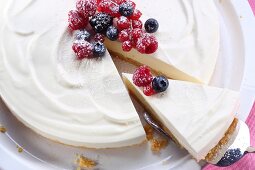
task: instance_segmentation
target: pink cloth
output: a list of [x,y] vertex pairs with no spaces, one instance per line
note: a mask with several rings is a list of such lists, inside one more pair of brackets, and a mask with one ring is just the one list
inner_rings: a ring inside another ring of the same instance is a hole
[[255,0],[248,0],[252,9],[252,10],[255,16]]
[[[231,166],[224,168],[217,167],[212,165],[208,165],[202,170],[255,170],[255,154],[247,154],[242,160]],[[246,121],[246,122],[250,129],[251,137],[251,145],[254,146],[255,146],[255,101],[254,104],[249,116]],[[254,3],[255,1],[255,0],[253,1]]]

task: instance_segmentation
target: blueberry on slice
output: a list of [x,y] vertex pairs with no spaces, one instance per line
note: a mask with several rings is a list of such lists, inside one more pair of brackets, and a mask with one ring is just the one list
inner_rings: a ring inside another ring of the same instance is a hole
[[91,35],[88,31],[84,29],[85,30],[80,30],[76,32],[75,37],[76,40],[82,40],[89,41],[91,36]]
[[110,26],[110,28],[109,26],[106,32],[106,36],[109,40],[114,41],[118,39],[118,35],[119,33],[118,29],[114,26]]
[[166,91],[167,87],[168,89],[169,84],[168,79],[166,77],[162,76],[157,76],[153,79],[152,84],[152,86],[155,91],[159,93],[159,92],[163,92]]
[[134,11],[134,9],[131,2],[129,1],[127,2],[123,2],[125,3],[120,4],[119,9],[120,14],[123,16],[127,17],[132,15]]
[[95,42],[93,45],[93,53],[94,57],[101,57],[105,55],[106,49],[103,43],[98,41],[99,42]]
[[158,21],[155,19],[151,18],[147,20],[144,25],[146,32],[150,33],[154,33],[158,30],[159,26]]

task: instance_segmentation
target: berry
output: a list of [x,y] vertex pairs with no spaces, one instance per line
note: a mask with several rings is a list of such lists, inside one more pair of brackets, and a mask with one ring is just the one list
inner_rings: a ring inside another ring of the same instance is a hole
[[97,1],[95,0],[77,0],[76,5],[76,7],[79,13],[83,15],[84,17],[88,17],[92,16],[96,13],[97,5]]
[[150,83],[149,85],[144,87],[143,89],[143,93],[147,96],[150,96],[155,94],[156,93],[152,87],[152,86]]
[[117,28],[113,26],[112,26],[108,27],[108,28],[106,32],[106,36],[109,40],[114,41],[118,39],[118,36],[119,32]]
[[142,21],[140,20],[132,20],[132,27],[133,29],[137,28],[142,29],[143,25]]
[[132,15],[134,11],[135,6],[134,3],[130,2],[132,1],[128,1],[126,2],[125,2],[119,5],[119,11],[122,16],[126,16],[127,17]]
[[142,29],[141,29],[135,28],[137,29],[133,29],[131,33],[131,42],[133,47],[136,48],[137,44],[139,38],[143,36],[144,33]]
[[151,74],[150,69],[146,66],[142,66],[137,69],[135,71],[133,75],[133,82],[136,86],[140,87],[144,87],[147,86],[152,82],[153,78]]
[[127,29],[122,30],[119,34],[119,37],[118,38],[120,42],[128,41],[129,39],[129,35],[130,31]]
[[105,36],[103,34],[97,33],[96,35],[95,33],[94,40],[94,41],[98,42],[96,41],[101,42],[103,43],[105,40]]
[[116,24],[117,24],[117,28],[120,30],[126,29],[130,28],[131,24],[130,20],[126,17],[124,16],[120,16],[122,17],[119,17]]
[[152,35],[147,33],[144,33],[146,34],[142,34],[144,35],[138,39],[136,46],[136,48],[140,53],[145,54],[151,54],[155,52],[158,48],[158,43],[156,39],[157,38]]
[[227,151],[221,159],[217,164],[218,166],[222,166],[223,167],[228,166],[241,159],[243,155],[240,149],[241,148],[237,148],[235,149],[231,149],[227,150]]
[[159,27],[159,25],[156,19],[151,18],[146,21],[144,27],[145,25],[145,28],[146,32],[151,33],[153,33],[157,31]]
[[93,51],[94,57],[100,57],[104,56],[104,55],[106,51],[106,49],[103,43],[101,42],[95,42],[93,45],[94,49],[93,47]]
[[91,18],[89,22],[93,29],[96,33],[104,33],[111,24],[112,26],[113,21],[113,18],[109,15],[105,13],[99,12],[101,13],[98,13]]
[[93,45],[88,42],[83,40],[79,41],[77,41],[79,40],[75,41],[72,47],[72,48],[76,55],[79,60],[83,59],[84,58],[91,58],[93,55]]
[[139,20],[142,15],[141,11],[137,9],[135,9],[133,13],[130,17],[130,19],[135,20]]
[[76,40],[82,40],[89,41],[91,36],[89,32],[88,31],[84,29],[85,30],[80,30],[76,32],[75,37]]
[[167,87],[168,89],[169,84],[168,79],[163,76],[156,76],[153,80],[152,82],[152,86],[155,91],[158,92],[162,92],[166,91]]
[[88,18],[86,18],[79,14],[79,12],[75,10],[71,10],[68,14],[68,19],[69,25],[68,27],[72,30],[76,30],[80,29],[85,28],[88,23]]
[[106,13],[112,16],[113,17],[118,17],[120,16],[119,11],[119,5],[115,2],[111,0],[103,0],[99,3],[98,7],[98,11]]
[[132,47],[131,41],[125,41],[122,43],[122,47],[123,51],[129,52],[127,51],[129,51],[133,48]]

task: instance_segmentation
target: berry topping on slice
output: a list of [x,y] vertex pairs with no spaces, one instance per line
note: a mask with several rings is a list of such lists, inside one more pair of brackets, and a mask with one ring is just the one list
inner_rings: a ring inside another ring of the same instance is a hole
[[153,88],[151,84],[149,84],[149,85],[144,87],[143,89],[143,93],[147,96],[150,96],[155,94],[156,93]]
[[93,46],[92,44],[88,42],[83,40],[79,41],[78,40],[74,42],[72,48],[76,55],[79,60],[86,58],[91,58],[93,55]]
[[130,20],[126,17],[124,16],[120,16],[122,17],[119,17],[116,24],[117,24],[117,28],[120,30],[126,29],[130,28],[131,24]]
[[120,16],[119,11],[119,5],[115,2],[111,0],[103,0],[99,3],[98,7],[98,11],[106,13],[112,16],[112,17],[116,17]]
[[151,18],[146,21],[144,27],[145,25],[145,28],[146,32],[151,33],[153,33],[157,31],[159,27],[159,25],[156,19]]
[[132,45],[131,41],[125,41],[122,43],[122,47],[123,51],[126,51],[127,52],[131,50],[132,49]]
[[75,37],[76,40],[82,40],[89,41],[91,36],[89,32],[85,29],[81,30],[80,30],[76,32]]
[[113,18],[109,15],[105,13],[99,12],[101,13],[98,13],[91,18],[89,22],[93,29],[96,33],[104,33],[111,24],[112,26],[113,21]]
[[141,37],[142,37],[144,33],[142,29],[136,28],[137,29],[133,29],[131,33],[132,39],[134,39],[136,41]]
[[157,92],[162,92],[166,91],[167,87],[168,89],[169,84],[168,79],[166,77],[162,76],[157,76],[153,79],[152,84],[153,89]]
[[141,11],[137,9],[135,9],[133,13],[130,17],[130,19],[135,20],[139,20],[142,15]]
[[76,30],[80,29],[85,28],[88,23],[88,18],[82,16],[79,12],[75,10],[71,10],[68,14],[68,19],[69,25],[68,27],[72,30]]
[[132,15],[134,11],[135,5],[133,2],[129,1],[125,2],[119,5],[119,11],[122,16],[126,16],[127,17]]
[[137,28],[142,29],[143,25],[142,21],[140,20],[132,20],[132,27],[133,29]]
[[146,33],[144,34],[143,35],[143,36],[138,39],[136,46],[136,48],[140,53],[145,54],[151,54],[155,52],[158,48],[158,43],[156,39],[153,35]]
[[106,36],[109,40],[114,41],[118,39],[118,36],[119,32],[117,28],[113,26],[112,26],[108,27],[108,28],[106,32]]
[[93,51],[94,57],[100,57],[104,56],[104,55],[106,51],[106,49],[103,43],[101,42],[95,42],[93,45],[94,49],[93,47]]
[[119,33],[119,37],[118,38],[120,42],[128,41],[129,40],[129,36],[130,30],[129,29],[125,29],[123,30]]
[[97,5],[97,1],[95,0],[77,0],[76,5],[76,7],[79,13],[83,15],[83,16],[88,18],[89,17],[95,14],[96,13]]
[[105,36],[103,34],[97,33],[96,35],[95,33],[94,40],[96,42],[102,42],[102,44],[105,40]]
[[144,87],[147,86],[152,82],[153,78],[150,71],[149,67],[145,66],[142,66],[137,69],[136,70],[133,75],[133,82],[136,86],[140,87]]

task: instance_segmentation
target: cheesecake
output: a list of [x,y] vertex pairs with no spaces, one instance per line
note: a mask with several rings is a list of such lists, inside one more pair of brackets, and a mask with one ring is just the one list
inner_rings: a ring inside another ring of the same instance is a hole
[[145,133],[142,124],[125,87],[113,62],[110,55],[106,52],[105,56],[99,60],[91,59],[77,60],[72,50],[73,36],[68,29],[68,24],[67,20],[68,12],[75,7],[75,1],[51,0],[14,0],[9,2],[5,1],[0,2],[0,46],[0,93],[2,98],[14,115],[27,126],[39,134],[54,141],[74,146],[79,146],[93,148],[113,148],[129,146],[139,144],[146,140]]
[[239,93],[231,90],[214,87],[188,82],[168,79],[169,85],[165,92],[155,94],[150,96],[146,96],[141,88],[134,84],[132,74],[122,73],[123,79],[127,87],[130,91],[142,104],[151,115],[169,134],[179,146],[184,148],[198,161],[205,159],[211,161],[222,147],[221,145],[226,144],[230,138],[229,138],[234,132],[238,121],[235,117],[239,104]]
[[115,56],[117,56],[122,59],[137,65],[147,65],[156,73],[165,75],[167,77],[172,79],[183,80],[208,84],[212,76],[219,53],[220,39],[220,30],[218,12],[213,0],[161,0],[155,3],[155,0],[134,0],[138,9],[142,12],[141,20],[144,24],[148,18],[153,18],[157,20],[159,24],[159,27],[155,35],[158,41],[158,49],[155,53],[149,54],[142,54],[135,49],[128,52],[123,51],[121,43],[118,41],[114,41],[106,40],[106,45],[109,51]]

